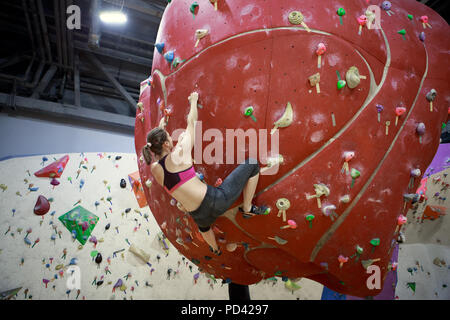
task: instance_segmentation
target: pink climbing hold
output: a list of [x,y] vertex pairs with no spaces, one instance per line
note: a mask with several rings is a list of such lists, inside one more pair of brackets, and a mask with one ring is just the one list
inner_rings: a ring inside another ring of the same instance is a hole
[[50,205],[49,201],[43,196],[41,194],[38,198],[34,208],[34,213],[37,215],[42,216],[46,214],[49,210],[50,209]]

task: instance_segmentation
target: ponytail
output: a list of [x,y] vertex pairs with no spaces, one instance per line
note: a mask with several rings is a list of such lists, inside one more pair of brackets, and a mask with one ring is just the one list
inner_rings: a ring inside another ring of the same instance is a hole
[[143,148],[142,150],[142,154],[147,165],[150,165],[152,161],[151,150],[150,151],[151,145],[151,143],[147,143]]

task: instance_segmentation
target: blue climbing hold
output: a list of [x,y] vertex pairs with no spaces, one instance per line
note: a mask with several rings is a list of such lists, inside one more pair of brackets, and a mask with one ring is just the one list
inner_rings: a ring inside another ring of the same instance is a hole
[[165,45],[164,43],[157,43],[155,46],[160,54],[162,53]]
[[172,51],[167,52],[165,55],[164,53],[164,57],[170,64],[174,59],[174,52]]

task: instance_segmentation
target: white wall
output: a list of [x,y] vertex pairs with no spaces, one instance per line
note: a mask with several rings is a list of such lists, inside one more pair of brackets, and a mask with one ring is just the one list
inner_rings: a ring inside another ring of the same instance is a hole
[[98,128],[81,126],[76,123],[60,123],[50,120],[44,120],[33,118],[29,118],[18,116],[10,116],[5,113],[0,113],[0,160],[13,156],[39,155],[61,153],[102,152],[110,152],[135,153],[134,144],[134,137],[132,133],[119,132]]

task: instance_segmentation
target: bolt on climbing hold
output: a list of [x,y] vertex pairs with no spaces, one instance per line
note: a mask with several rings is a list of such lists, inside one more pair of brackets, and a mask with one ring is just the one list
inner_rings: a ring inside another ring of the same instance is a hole
[[342,196],[339,200],[340,202],[347,203],[350,201],[350,197],[349,195],[346,195]]
[[200,39],[204,38],[208,33],[210,31],[207,29],[198,29],[197,31],[196,29],[195,36],[197,40],[194,47],[197,47],[200,41]]
[[195,19],[196,11],[198,12],[197,7],[198,9],[199,5],[197,2],[194,2],[190,7],[190,12],[192,13],[193,17],[193,19]]
[[420,176],[421,174],[421,170],[417,168],[418,169],[415,169],[411,170],[410,175],[411,176],[410,181],[408,187],[408,189],[412,188],[414,184],[414,179]]
[[433,102],[437,95],[437,91],[435,89],[431,89],[426,95],[427,102],[428,100],[430,104],[430,112],[434,111],[433,110]]
[[281,198],[277,200],[276,205],[279,210],[277,216],[278,217],[280,217],[282,214],[283,222],[287,221],[286,220],[286,212],[289,208],[290,206],[290,202],[288,199],[284,198]]
[[367,21],[367,17],[364,15],[362,15],[357,18],[358,24],[359,24],[358,35],[361,35],[362,31],[362,28],[366,25]]
[[425,41],[426,37],[424,32],[421,32],[418,37],[419,37],[419,40],[423,42]]
[[164,53],[164,58],[165,58],[167,62],[172,63],[172,62],[174,59],[174,51],[171,51],[167,52],[165,55]]
[[416,128],[416,131],[419,136],[419,141],[421,145],[422,143],[422,136],[424,135],[425,131],[425,124],[421,122],[421,123],[418,124]]
[[373,253],[376,247],[380,245],[380,239],[378,238],[374,238],[370,240],[370,244],[372,245],[371,253]]
[[405,33],[406,35],[406,30],[404,29],[402,29],[396,32],[401,35],[402,35],[403,40],[406,40]]
[[246,108],[244,112],[244,115],[248,117],[251,117],[254,122],[256,122],[256,119],[253,115],[254,110],[253,106],[250,106]]
[[370,10],[366,10],[365,15],[367,18],[367,27],[370,31],[372,27],[372,24],[376,21],[376,17],[375,12]]
[[217,4],[218,0],[209,0],[211,4],[214,4],[214,8],[216,12],[218,9],[218,5]]
[[386,121],[386,132],[385,130],[386,134],[387,136],[388,134],[388,129],[390,125],[390,121]]
[[175,57],[171,65],[171,71],[173,67],[174,68],[175,68],[180,64],[186,61],[187,60],[183,60],[177,57]]
[[293,110],[292,106],[290,102],[288,102],[284,112],[282,116],[275,122],[274,123],[274,127],[271,131],[270,134],[272,135],[278,128],[282,128],[287,127],[292,123],[293,119]]
[[293,220],[289,220],[287,221],[288,225],[286,225],[279,228],[282,229],[288,229],[286,228],[296,229],[297,227],[297,225],[295,221]]
[[319,208],[321,208],[321,202],[320,197],[324,195],[327,196],[331,193],[330,192],[329,188],[325,185],[321,183],[317,184],[314,184],[314,188],[316,193],[315,195],[307,195],[306,198],[307,199],[309,200],[313,198],[317,198],[318,209]]
[[420,17],[420,22],[421,20],[424,29],[426,29],[426,27],[432,28],[430,24],[428,22],[428,16],[424,16],[426,15]]
[[316,54],[318,55],[318,68],[321,68],[321,59],[322,55],[326,52],[326,48],[325,44],[321,43],[319,43],[316,50]]
[[378,122],[382,122],[380,120],[380,115],[383,110],[384,110],[384,106],[380,104],[376,104],[375,106],[377,110]]
[[277,236],[273,236],[275,237],[268,237],[268,239],[276,241],[278,244],[283,245],[287,243],[288,243],[288,241],[281,238]]
[[413,19],[413,15],[412,14],[408,14],[407,17],[408,19],[412,21]]
[[309,228],[312,228],[312,221],[314,220],[315,216],[312,214],[307,214],[305,217],[306,221],[310,222],[309,223]]
[[359,72],[358,68],[355,66],[353,66],[349,68],[349,69],[346,73],[346,80],[347,86],[351,89],[353,89],[359,85],[361,79],[366,79],[366,76],[360,75]]
[[160,43],[156,43],[155,46],[158,52],[161,54],[163,53],[164,47],[165,46],[164,42]]
[[363,268],[367,270],[368,267],[372,265],[372,264],[381,260],[380,258],[375,258],[377,259],[362,260],[361,263],[363,267]]
[[291,11],[288,18],[290,23],[296,25],[300,24],[301,25],[309,32],[311,31],[308,27],[304,21],[304,17],[301,12],[297,11]]
[[343,264],[347,262],[348,262],[348,260],[349,258],[342,255],[339,255],[338,258],[338,262],[340,263],[339,267],[342,268]]
[[137,108],[139,108],[142,113],[144,110],[144,104],[142,102],[138,102],[137,104]]
[[342,17],[346,14],[345,9],[341,7],[341,9],[340,7],[337,11],[337,15],[339,16],[340,24],[343,25],[343,21]]
[[356,245],[355,250],[356,248],[356,252],[351,256],[350,257],[351,260],[353,257],[356,257],[355,261],[358,261],[360,256],[361,256],[364,250],[363,249],[363,248],[358,245]]
[[351,170],[351,175],[352,179],[351,188],[353,187],[355,181],[359,176],[360,178],[360,173],[357,169],[353,168]]
[[336,206],[332,205],[328,205],[322,208],[322,210],[323,214],[328,217],[330,217],[331,220],[334,221],[334,219],[338,217],[337,213],[335,212],[336,208]]
[[390,10],[392,6],[391,2],[389,1],[383,1],[381,5],[380,4],[381,9],[383,9],[390,17],[392,14],[396,14],[391,10]]
[[338,90],[340,90],[346,86],[346,81],[341,79],[342,80],[338,80],[337,82],[337,86]]
[[407,217],[403,215],[400,215],[397,219],[397,225],[394,233],[396,233],[400,230],[401,226],[405,224],[407,221]]
[[320,91],[320,87],[319,83],[320,81],[320,73],[315,73],[317,74],[311,75],[308,79],[311,86],[312,87],[316,86],[316,91],[319,95]]
[[341,173],[344,173],[344,170],[348,176],[349,172],[349,167],[348,162],[354,158],[355,154],[355,152],[345,152],[344,155],[344,162],[343,166],[341,170]]
[[396,108],[395,110],[396,116],[395,126],[397,126],[398,121],[399,117],[405,113],[406,112],[406,108],[404,107],[403,103],[400,103]]

